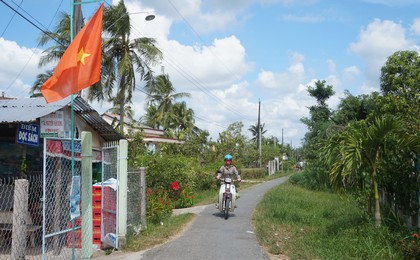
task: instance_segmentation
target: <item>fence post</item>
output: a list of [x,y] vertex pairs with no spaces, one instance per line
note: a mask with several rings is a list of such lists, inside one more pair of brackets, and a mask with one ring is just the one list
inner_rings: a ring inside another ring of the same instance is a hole
[[127,226],[127,179],[128,181],[127,174],[128,146],[127,140],[123,139],[119,141],[119,153],[118,157],[119,161],[119,167],[118,190],[118,207],[117,211],[118,217],[117,216],[118,221],[117,225],[118,225],[117,233],[118,238],[117,247],[118,249],[125,245],[126,240]]
[[21,259],[25,259],[26,243],[26,222],[28,211],[28,186],[29,188],[28,180],[24,179],[16,179],[15,183],[13,213],[12,242],[11,259],[15,259],[19,260]]
[[82,194],[81,192],[82,220],[82,248],[81,259],[90,259],[92,254],[93,238],[92,240],[93,233],[92,210],[92,136],[91,132],[83,131],[81,134],[81,141],[82,151],[81,155],[82,159],[81,170],[81,186]]
[[145,167],[140,167],[140,194],[141,198],[140,203],[140,217],[141,229],[146,229],[147,225],[146,220],[146,188],[145,171]]

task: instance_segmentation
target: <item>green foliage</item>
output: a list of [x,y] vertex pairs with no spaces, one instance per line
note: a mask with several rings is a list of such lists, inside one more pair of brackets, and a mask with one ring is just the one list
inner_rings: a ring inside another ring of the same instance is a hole
[[371,225],[371,219],[358,207],[356,202],[351,197],[316,191],[311,191],[295,185],[285,184],[277,187],[266,193],[254,212],[254,221],[258,241],[271,253],[285,255],[293,259],[402,259],[402,254],[397,237],[385,227],[376,228]]
[[194,169],[196,168],[196,162],[188,158],[180,156],[170,156],[150,155],[148,156],[139,156],[137,159],[137,165],[141,166],[146,167],[146,179],[147,187],[152,187],[156,188],[169,189],[170,185],[174,181],[178,182],[181,187],[185,186],[188,182],[194,186],[193,179],[195,173]]
[[173,204],[172,200],[170,199],[168,190],[158,189],[147,188],[146,193],[146,199],[147,197],[146,206],[146,219],[152,223],[159,223],[168,218],[172,214]]
[[260,179],[266,176],[267,174],[267,170],[264,168],[245,168],[241,170],[241,178],[244,179]]
[[382,113],[392,114],[394,116],[401,118],[407,125],[408,132],[417,135],[420,131],[420,105],[420,57],[417,51],[397,51],[387,59],[386,63],[381,69],[380,85],[384,96],[380,99],[378,99],[378,106],[381,107]]

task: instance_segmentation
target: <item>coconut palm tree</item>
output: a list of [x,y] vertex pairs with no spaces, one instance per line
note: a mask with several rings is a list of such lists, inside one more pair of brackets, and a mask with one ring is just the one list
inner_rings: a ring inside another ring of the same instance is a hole
[[161,126],[165,130],[169,127],[171,118],[173,118],[172,112],[173,112],[172,108],[176,100],[180,98],[186,97],[190,97],[190,94],[184,92],[178,93],[174,93],[175,89],[169,78],[169,75],[165,74],[161,74],[156,77],[152,80],[148,81],[145,86],[145,90],[148,95],[147,101],[147,106],[155,106],[156,110],[154,116],[159,126]]
[[171,128],[175,133],[177,138],[180,139],[185,139],[187,135],[191,133],[194,129],[194,111],[191,109],[187,108],[186,103],[184,102],[178,102],[173,105],[172,109],[172,113],[170,113],[169,128]]
[[[62,12],[59,16],[58,23],[55,27],[53,31],[49,32],[42,32],[38,40],[38,45],[42,47],[52,42],[55,43],[42,52],[45,54],[40,57],[38,65],[40,67],[44,66],[51,63],[59,61],[61,57],[64,53],[70,43],[70,17],[68,13]],[[49,70],[45,73],[38,74],[36,81],[32,84],[31,90],[32,96],[41,96],[40,88],[47,79],[51,77],[53,70]]]
[[[258,142],[259,138],[259,134],[258,123],[255,125],[251,125],[248,130],[252,133],[252,137],[251,141],[256,142]],[[264,140],[263,136],[267,131],[268,130],[264,130],[265,123],[261,124],[260,123],[260,128],[262,140],[263,138]]]
[[147,82],[153,80],[153,72],[151,67],[157,64],[161,59],[162,55],[159,49],[155,46],[156,42],[154,39],[145,37],[133,39],[130,39],[131,29],[129,14],[123,0],[116,5],[109,6],[104,9],[103,26],[104,33],[110,37],[103,40],[102,66],[101,70],[102,74],[100,82],[91,87],[89,92],[88,99],[101,101],[110,99],[115,96],[119,105],[120,109],[119,113],[120,117],[120,131],[123,133],[124,105],[132,101],[133,93],[136,89],[136,75],[140,75],[139,80],[143,80]]

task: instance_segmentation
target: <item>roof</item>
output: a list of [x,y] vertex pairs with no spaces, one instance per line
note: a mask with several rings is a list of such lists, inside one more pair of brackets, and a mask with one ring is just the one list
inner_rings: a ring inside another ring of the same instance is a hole
[[[0,100],[0,123],[11,123],[32,122],[39,118],[54,112],[63,108],[71,106],[71,96],[61,100],[47,104],[43,97],[33,98],[27,98],[8,100]],[[124,138],[119,133],[100,116],[98,112],[91,107],[84,99],[78,96],[74,96],[73,103],[73,111],[82,118],[101,136],[107,141],[116,141]]]

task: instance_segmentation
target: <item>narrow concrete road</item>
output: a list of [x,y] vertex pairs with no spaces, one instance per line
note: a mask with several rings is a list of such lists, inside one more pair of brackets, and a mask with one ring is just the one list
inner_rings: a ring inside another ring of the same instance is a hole
[[149,260],[153,259],[160,260],[164,260],[168,259],[173,260],[207,260],[237,259],[248,260],[269,259],[262,248],[258,245],[256,239],[251,221],[253,211],[262,197],[269,189],[282,183],[287,180],[287,176],[259,184],[245,191],[239,190],[241,198],[237,201],[237,207],[227,220],[224,219],[222,214],[212,205],[203,208],[194,221],[181,236],[169,242],[157,247],[142,252],[130,253],[117,253],[100,259],[118,259],[133,260],[144,259]]

